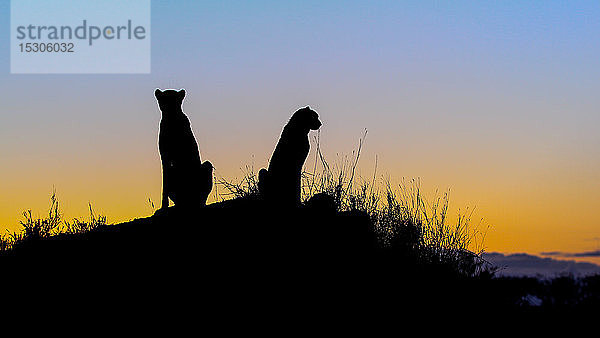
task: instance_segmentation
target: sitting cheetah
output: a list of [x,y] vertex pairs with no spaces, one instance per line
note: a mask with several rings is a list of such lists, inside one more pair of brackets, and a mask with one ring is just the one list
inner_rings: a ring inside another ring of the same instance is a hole
[[182,104],[186,93],[184,89],[178,90],[164,90],[156,89],[155,96],[162,114],[160,125],[158,145],[162,163],[163,183],[161,210],[167,209],[170,198],[176,206],[191,207],[204,206],[212,188],[212,176],[213,166],[209,161],[201,162],[199,151],[189,120],[182,110]]
[[299,206],[301,202],[300,198],[301,188],[301,174],[304,163],[308,155],[310,146],[308,136],[309,130],[317,130],[321,125],[318,114],[307,106],[296,111],[292,116],[284,128],[280,138],[270,160],[268,170],[263,168],[259,173],[259,190],[263,198],[268,201],[283,206]]

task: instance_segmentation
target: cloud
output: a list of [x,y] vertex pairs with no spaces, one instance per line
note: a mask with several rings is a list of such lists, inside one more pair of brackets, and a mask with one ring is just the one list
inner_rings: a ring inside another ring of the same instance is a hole
[[573,256],[574,257],[600,257],[600,250],[595,250],[597,251],[590,251],[578,253],[574,253]]
[[540,254],[544,256],[559,256],[564,257],[565,255],[565,253],[564,252],[556,251],[552,251],[548,252],[541,252]]
[[[578,262],[571,260],[562,260],[520,253],[507,255],[500,253],[486,253],[482,256],[493,265],[502,269],[496,274],[504,276],[539,276],[552,277],[561,274],[585,275],[596,274],[600,274],[600,266],[592,263],[582,262]],[[550,256],[564,256],[559,252],[547,252],[543,255]],[[587,256],[572,256],[575,257],[589,257]],[[584,252],[579,254],[588,254]]]
[[574,253],[569,253],[556,251],[546,252],[542,252],[541,255],[546,256],[550,256],[571,257],[600,257],[600,250],[595,250],[597,251],[589,251]]

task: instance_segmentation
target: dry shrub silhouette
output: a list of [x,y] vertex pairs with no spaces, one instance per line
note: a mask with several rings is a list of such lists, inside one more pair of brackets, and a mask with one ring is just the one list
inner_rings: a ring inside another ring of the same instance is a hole
[[[243,174],[241,179],[238,181],[229,180],[222,177],[217,177],[215,187],[217,198],[222,201],[232,199],[255,199],[259,197],[258,181],[258,177],[253,165],[246,165],[241,170]],[[220,193],[218,187],[222,187],[222,191]]]
[[59,210],[59,201],[54,190],[50,198],[50,207],[48,213],[48,217],[44,218],[33,218],[31,209],[23,212],[24,219],[26,220],[19,222],[23,228],[22,239],[36,239],[49,237],[58,233],[60,223],[62,222],[62,216]]
[[21,231],[9,232],[0,236],[0,252],[9,250],[18,245],[29,242],[63,234],[79,234],[84,233],[107,226],[107,220],[106,216],[100,215],[95,215],[91,203],[88,204],[90,214],[88,222],[74,217],[71,222],[63,219],[63,214],[60,210],[58,198],[54,190],[50,197],[50,205],[47,217],[34,217],[31,208],[23,212],[24,220],[20,221]]

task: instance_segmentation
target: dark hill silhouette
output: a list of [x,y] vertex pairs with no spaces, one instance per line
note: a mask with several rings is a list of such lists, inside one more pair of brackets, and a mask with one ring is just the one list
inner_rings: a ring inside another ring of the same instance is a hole
[[[162,294],[172,292],[179,296],[214,305],[230,302],[242,307],[253,301],[276,306],[277,311],[299,311],[309,305],[319,312],[324,305],[332,311],[383,311],[390,303],[405,308],[506,305],[499,299],[485,298],[485,304],[479,304],[481,283],[463,278],[449,268],[420,265],[402,250],[379,248],[368,215],[357,211],[337,212],[318,199],[300,208],[277,212],[259,199],[245,198],[210,204],[193,212],[172,206],[163,213],[125,223],[104,226],[82,234],[66,234],[21,242],[1,257],[3,270],[14,280],[44,280],[50,278],[57,283],[84,282],[114,294],[148,292]],[[130,285],[125,290],[119,285]]]
[[[4,290],[20,290],[17,294],[5,293],[4,304],[12,304],[7,297],[17,296],[17,301],[46,299],[51,296],[56,304],[81,300],[91,307],[106,306],[105,311],[114,311],[114,304],[124,302],[154,309],[176,309],[179,315],[197,317],[199,313],[183,311],[186,305],[205,312],[201,320],[254,323],[267,317],[280,322],[302,322],[308,313],[315,318],[354,320],[364,323],[373,320],[407,318],[407,310],[411,315],[435,312],[454,315],[476,311],[490,315],[499,311],[514,311],[536,313],[554,312],[575,314],[596,309],[600,302],[598,276],[575,280],[565,277],[546,282],[530,278],[493,278],[489,273],[466,277],[450,266],[422,261],[419,252],[402,243],[389,247],[380,246],[368,215],[359,211],[335,212],[327,195],[318,195],[299,208],[279,211],[258,198],[241,198],[210,204],[194,212],[174,206],[156,215],[118,224],[100,226],[88,232],[27,239],[18,243],[10,250],[0,251],[0,266],[3,274],[0,283]],[[529,306],[543,301],[544,306]]]

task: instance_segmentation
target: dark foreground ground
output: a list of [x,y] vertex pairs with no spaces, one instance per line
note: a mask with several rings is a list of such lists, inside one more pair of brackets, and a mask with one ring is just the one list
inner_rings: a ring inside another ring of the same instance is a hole
[[379,248],[367,215],[357,212],[337,213],[326,208],[315,207],[276,212],[255,200],[234,200],[215,204],[194,212],[185,212],[171,208],[165,213],[120,224],[106,226],[87,233],[72,235],[60,235],[45,239],[21,243],[0,258],[3,273],[2,286],[16,297],[49,297],[60,303],[78,302],[112,311],[123,310],[123,303],[134,308],[180,310],[186,308],[204,313],[202,319],[234,317],[257,320],[281,320],[311,316],[351,315],[361,317],[399,316],[407,311],[417,314],[489,313],[503,311],[538,313],[553,311],[589,311],[598,309],[599,279],[593,280],[589,295],[572,302],[572,298],[543,299],[552,290],[535,279],[494,278],[486,274],[476,277],[465,277],[443,266],[425,266],[417,263],[404,252]]

